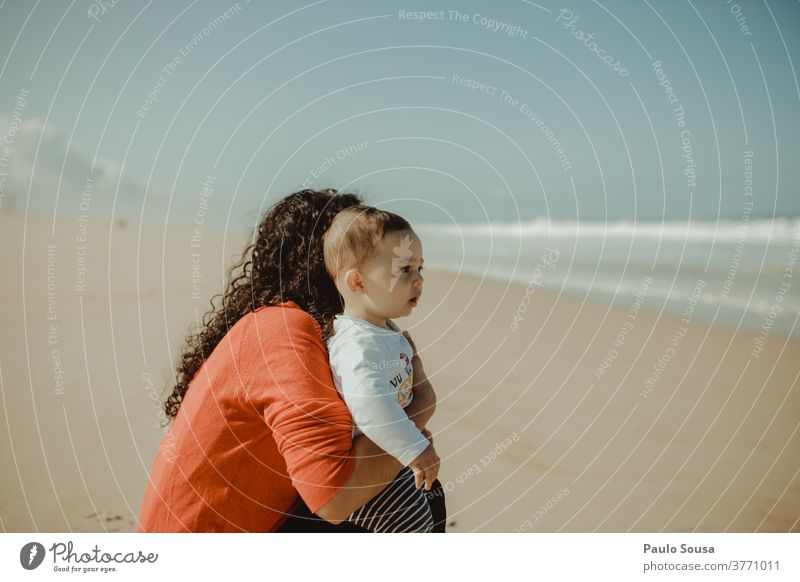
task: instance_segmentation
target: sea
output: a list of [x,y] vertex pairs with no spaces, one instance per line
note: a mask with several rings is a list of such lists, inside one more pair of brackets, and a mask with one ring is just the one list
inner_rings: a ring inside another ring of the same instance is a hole
[[539,218],[528,222],[465,224],[415,223],[414,227],[422,240],[426,269],[468,274],[478,277],[520,283],[531,289],[540,289],[623,307],[636,307],[674,314],[732,328],[786,336],[800,336],[800,259],[800,218],[787,218],[722,221],[610,222],[558,221]]

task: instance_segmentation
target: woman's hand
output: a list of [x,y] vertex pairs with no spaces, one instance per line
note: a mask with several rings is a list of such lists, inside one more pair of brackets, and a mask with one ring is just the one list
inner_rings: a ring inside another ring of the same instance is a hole
[[423,430],[435,411],[437,399],[433,388],[427,378],[420,358],[416,352],[416,346],[407,331],[402,332],[409,342],[414,351],[413,362],[413,391],[414,397],[411,403],[405,410],[410,419],[414,422],[418,429]]
[[427,438],[430,444],[433,445],[433,436],[431,432],[426,428],[422,428],[421,431],[422,435],[426,438]]
[[403,331],[403,334],[408,341],[412,348],[412,352],[414,357],[417,357],[417,348],[408,331]]

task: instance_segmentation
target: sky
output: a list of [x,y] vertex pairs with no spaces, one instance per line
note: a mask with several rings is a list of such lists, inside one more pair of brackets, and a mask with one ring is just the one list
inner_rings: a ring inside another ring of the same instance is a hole
[[526,222],[539,218],[592,221],[738,220],[748,199],[753,202],[751,217],[799,216],[800,93],[795,66],[800,64],[800,2],[703,1],[507,2],[167,2],[7,1],[0,3],[0,201],[0,210],[99,216],[172,224],[190,223],[201,213],[205,221],[232,226],[250,224],[274,201],[305,186],[358,192],[370,203],[402,213],[412,221],[440,223]]

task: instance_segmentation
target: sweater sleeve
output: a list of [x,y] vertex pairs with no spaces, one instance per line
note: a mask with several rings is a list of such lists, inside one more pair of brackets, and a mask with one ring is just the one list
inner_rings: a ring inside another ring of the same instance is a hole
[[288,474],[294,487],[312,512],[325,504],[348,479],[355,467],[352,437],[352,419],[346,406],[335,390],[325,350],[316,321],[307,313],[297,308],[264,309],[254,313],[254,323],[243,336],[239,359],[239,365],[248,399],[263,417],[276,442],[279,451],[285,460]]

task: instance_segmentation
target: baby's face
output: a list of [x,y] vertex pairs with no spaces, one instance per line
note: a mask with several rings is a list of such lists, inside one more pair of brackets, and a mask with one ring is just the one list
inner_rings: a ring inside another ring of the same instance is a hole
[[387,318],[403,317],[409,315],[417,304],[422,294],[423,280],[421,273],[423,266],[422,243],[412,229],[390,233],[384,236],[376,249],[376,253],[364,264],[361,270],[366,284],[366,293],[374,309]]

